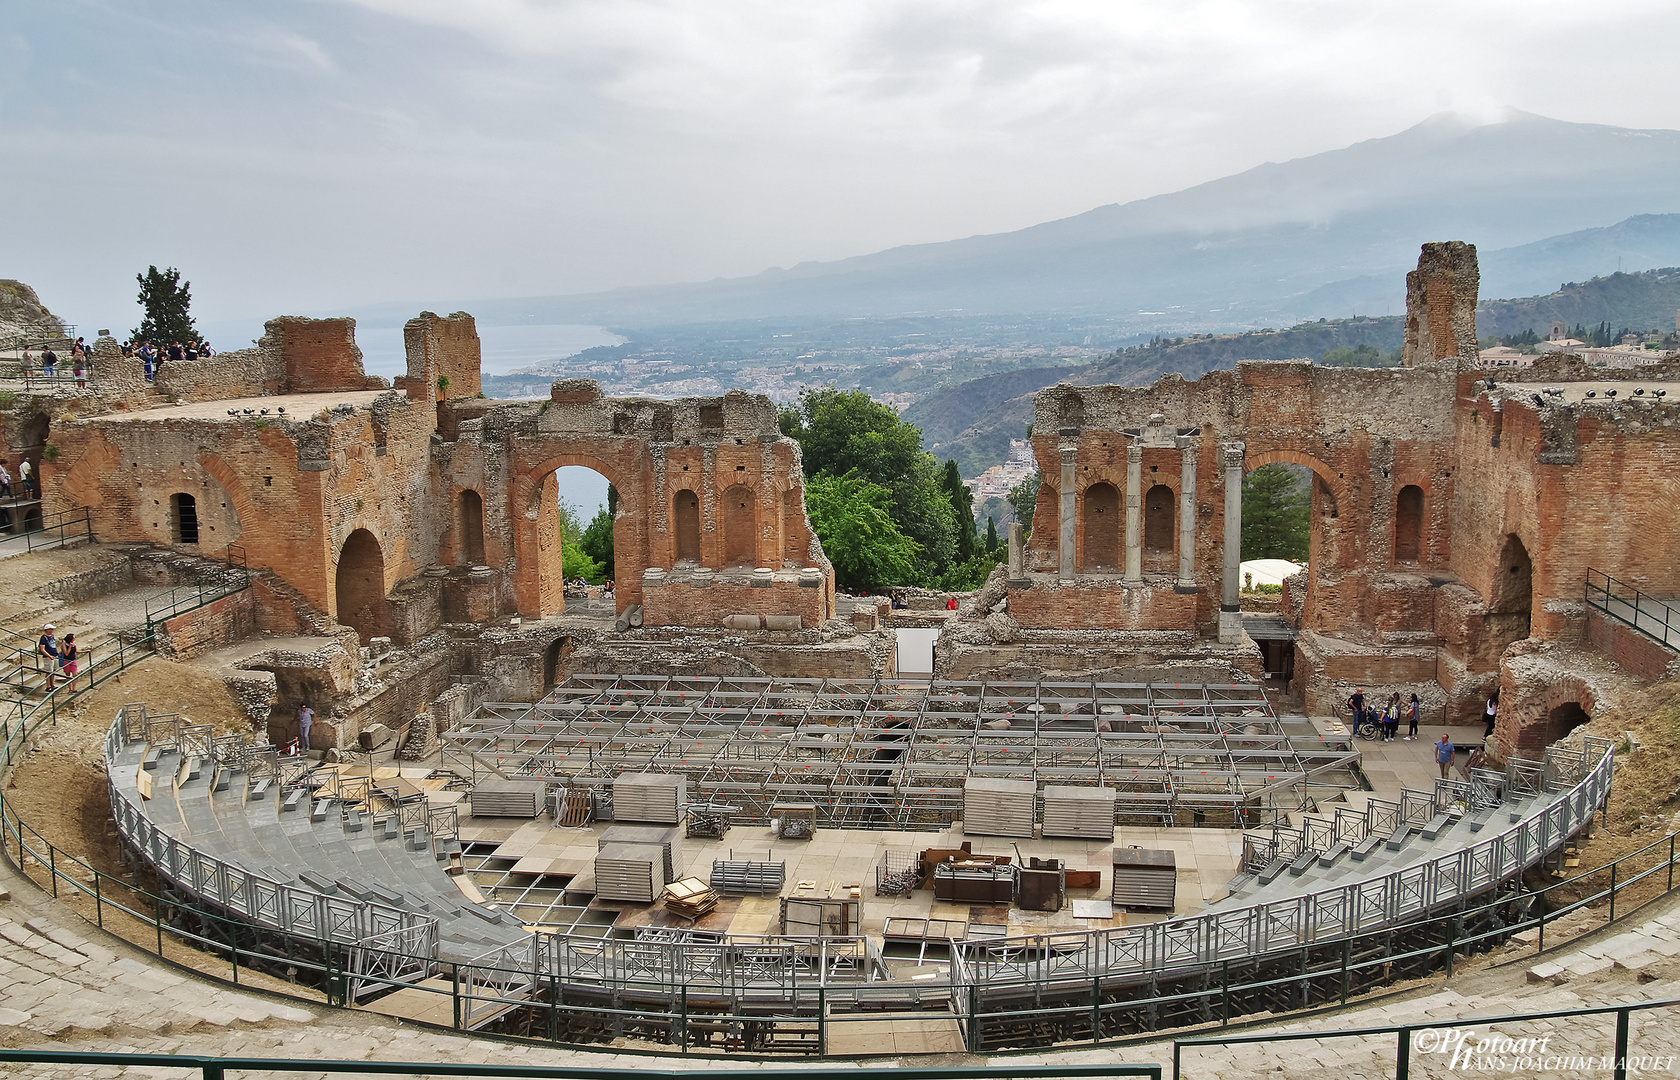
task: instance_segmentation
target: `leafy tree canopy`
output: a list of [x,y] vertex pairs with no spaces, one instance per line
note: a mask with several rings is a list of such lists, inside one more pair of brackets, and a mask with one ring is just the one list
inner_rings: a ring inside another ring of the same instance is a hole
[[813,528],[834,566],[837,581],[848,590],[872,591],[893,585],[909,583],[916,579],[918,544],[899,529],[892,516],[893,498],[889,489],[866,480],[853,470],[842,476],[817,475],[806,482],[806,504]]
[[197,339],[194,321],[188,313],[190,302],[190,282],[180,282],[180,271],[173,267],[161,271],[153,264],[146,273],[137,275],[139,286],[138,301],[145,313],[141,325],[132,331],[132,340],[147,341],[166,346],[173,343],[184,343]]
[[1269,464],[1254,470],[1244,478],[1242,486],[1242,521],[1241,554],[1243,559],[1281,558],[1299,562],[1306,562],[1309,547],[1310,477],[1303,468]]
[[1011,489],[1007,499],[1014,513],[1014,520],[1022,524],[1030,534],[1039,490],[1042,483],[1042,471],[1035,469],[1034,474]]
[[562,574],[567,581],[581,578],[592,584],[602,584],[606,579],[605,567],[587,552],[587,530],[582,524],[579,508],[561,497],[558,501],[558,512],[562,549]]
[[601,508],[581,535],[578,546],[593,560],[600,564],[605,575],[609,578],[614,577],[613,532],[613,515],[605,508]]

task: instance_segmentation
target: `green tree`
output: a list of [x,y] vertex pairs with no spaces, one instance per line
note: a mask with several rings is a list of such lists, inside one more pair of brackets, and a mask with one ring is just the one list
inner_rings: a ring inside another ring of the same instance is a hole
[[[940,471],[932,456],[922,449],[920,429],[902,420],[894,410],[873,400],[860,390],[842,391],[830,386],[803,392],[796,410],[790,406],[779,413],[778,427],[801,444],[805,476],[812,478],[821,475],[838,477],[855,472],[860,479],[888,490],[892,499],[891,517],[898,531],[916,544],[915,574],[896,583],[936,582],[955,562],[958,542],[956,513],[942,489]],[[835,552],[824,544],[832,559]]]
[[978,540],[973,511],[973,492],[962,480],[956,460],[947,460],[942,476],[941,487],[952,504],[957,563],[965,563],[973,559],[976,553]]
[[837,580],[846,589],[867,591],[910,582],[916,578],[918,552],[916,542],[902,532],[893,519],[893,495],[887,488],[863,479],[855,470],[838,477],[821,473],[806,482],[806,503],[812,526],[834,566]]
[[999,535],[997,531],[995,516],[988,516],[988,526],[985,546],[987,551],[994,551],[998,549],[1000,545]]
[[613,550],[613,516],[607,508],[601,508],[581,535],[578,547],[593,560],[599,564],[607,579],[615,576],[615,568]]
[[138,302],[145,312],[141,325],[132,331],[133,340],[167,344],[196,340],[197,334],[192,317],[188,313],[190,302],[190,282],[180,282],[180,270],[172,267],[160,272],[154,264],[146,273],[137,275],[139,286]]
[[568,581],[581,578],[592,584],[601,584],[607,579],[603,565],[587,553],[584,540],[587,530],[582,524],[578,508],[561,497],[558,501],[558,512],[562,549],[562,575]]
[[1310,491],[1301,470],[1279,465],[1269,465],[1255,469],[1244,478],[1242,485],[1242,519],[1241,558],[1246,559],[1279,558],[1303,563],[1307,559],[1309,546]]
[[1030,533],[1039,490],[1042,483],[1042,470],[1035,469],[1033,474],[1010,490],[1007,500],[1012,508],[1015,520],[1023,525],[1026,531]]

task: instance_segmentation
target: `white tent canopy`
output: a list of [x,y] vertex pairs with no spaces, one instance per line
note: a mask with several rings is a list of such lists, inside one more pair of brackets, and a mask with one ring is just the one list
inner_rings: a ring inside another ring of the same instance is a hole
[[1243,588],[1248,589],[1262,585],[1281,585],[1283,580],[1305,569],[1305,565],[1282,559],[1261,559],[1241,562],[1239,573],[1239,579]]

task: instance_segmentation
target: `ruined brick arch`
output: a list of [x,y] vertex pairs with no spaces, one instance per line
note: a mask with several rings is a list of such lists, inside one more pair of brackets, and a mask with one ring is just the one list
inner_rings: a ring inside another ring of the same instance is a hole
[[335,620],[356,630],[360,643],[366,645],[373,637],[390,635],[390,622],[386,601],[385,562],[382,548],[375,534],[363,527],[358,527],[348,535],[339,550],[335,570]]
[[239,533],[224,538],[223,545],[238,542],[245,546],[246,532],[261,534],[265,531],[260,524],[265,519],[252,502],[240,478],[226,463],[216,456],[206,455],[198,459],[199,465],[221,488],[226,495],[239,524]]
[[1514,755],[1539,759],[1546,747],[1567,736],[1573,728],[1590,719],[1597,711],[1596,693],[1586,681],[1574,675],[1562,675],[1551,678],[1538,692],[1525,694],[1523,686],[1511,684],[1511,675],[1506,675],[1506,685],[1502,686],[1500,707],[1495,735],[1507,757]]
[[[504,544],[503,549],[514,551],[513,577],[518,609],[528,618],[543,618],[564,611],[562,557],[558,537],[555,472],[565,466],[584,466],[602,475],[619,493],[619,511],[614,520],[615,601],[619,612],[641,602],[641,577],[648,563],[648,533],[654,508],[647,505],[647,492],[639,477],[633,480],[624,474],[646,464],[646,445],[627,461],[616,464],[603,455],[577,448],[575,443],[588,440],[588,436],[543,441],[531,448],[538,451],[557,444],[569,448],[537,458],[534,466],[519,466],[510,486],[509,508],[513,515],[511,544]],[[609,449],[626,440],[602,439]]]
[[719,494],[721,506],[718,517],[723,533],[723,562],[725,566],[757,566],[759,556],[758,495],[751,485],[744,483],[734,483]]
[[454,520],[454,551],[457,564],[473,566],[485,563],[484,524],[484,506],[482,494],[473,488],[463,488],[457,493]]
[[1343,478],[1322,461],[1306,453],[1288,449],[1275,449],[1261,452],[1245,453],[1243,467],[1244,475],[1266,465],[1281,463],[1290,463],[1309,468],[1321,481],[1333,501],[1329,509],[1329,516],[1339,517],[1339,505],[1346,501],[1347,486]]
[[1120,569],[1121,535],[1124,528],[1122,488],[1107,480],[1098,480],[1085,488],[1080,497],[1081,508],[1080,513],[1082,548],[1080,563],[1080,573],[1106,572],[1115,573]]

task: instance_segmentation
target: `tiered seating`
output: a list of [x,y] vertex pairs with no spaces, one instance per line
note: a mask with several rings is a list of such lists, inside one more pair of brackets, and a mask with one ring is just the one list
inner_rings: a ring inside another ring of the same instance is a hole
[[[524,931],[492,906],[470,901],[441,866],[425,829],[401,830],[395,810],[371,814],[334,798],[316,799],[310,776],[302,771],[287,783],[265,775],[253,783],[249,770],[229,765],[218,766],[194,756],[136,741],[124,744],[109,763],[110,782],[160,829],[198,851],[273,882],[309,892],[384,905],[436,919],[439,932],[439,959],[466,960],[524,937]],[[141,797],[141,772],[150,775],[150,798]]]

